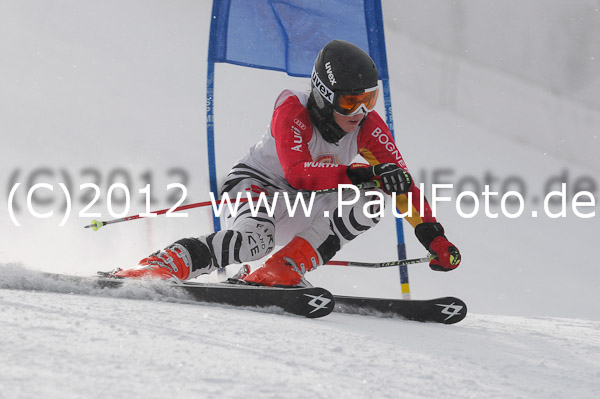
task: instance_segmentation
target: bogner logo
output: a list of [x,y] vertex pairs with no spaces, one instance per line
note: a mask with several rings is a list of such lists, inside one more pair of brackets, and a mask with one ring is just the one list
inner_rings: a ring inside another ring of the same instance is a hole
[[320,79],[313,67],[312,77],[311,79],[313,84],[321,94],[321,95],[327,99],[327,101],[333,104],[333,99],[334,93],[326,86],[324,84]]
[[379,141],[379,143],[385,146],[386,150],[390,152],[392,156],[394,156],[398,163],[401,167],[406,168],[405,163],[399,151],[388,135],[384,134],[381,128],[377,127],[371,133],[372,137],[373,137]]
[[333,74],[330,62],[327,62],[325,65],[328,77],[329,80],[332,86],[336,84],[338,82],[336,82],[334,74]]

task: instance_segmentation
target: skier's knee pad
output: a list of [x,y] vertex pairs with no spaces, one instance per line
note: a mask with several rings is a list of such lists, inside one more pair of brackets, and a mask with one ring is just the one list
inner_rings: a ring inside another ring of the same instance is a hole
[[246,223],[238,229],[220,231],[199,239],[205,241],[212,257],[214,267],[224,267],[230,264],[247,262],[259,259],[265,256],[273,250],[274,246],[274,227],[269,223],[262,223],[254,221],[253,223]]
[[240,250],[240,257],[242,257],[241,262],[251,261],[260,259],[270,253],[274,249],[275,243],[275,229],[273,225],[269,223],[264,223],[256,222],[249,226],[248,226],[240,232],[243,237],[243,247],[241,252]]

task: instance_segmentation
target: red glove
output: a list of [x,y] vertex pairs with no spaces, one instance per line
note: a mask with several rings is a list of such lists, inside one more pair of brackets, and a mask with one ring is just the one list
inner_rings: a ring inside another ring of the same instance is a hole
[[432,270],[439,271],[449,271],[458,267],[461,261],[461,258],[459,250],[443,236],[437,236],[431,243],[429,248],[430,252],[438,256],[430,261],[429,265]]
[[461,260],[461,256],[459,251],[456,246],[449,242],[445,236],[443,227],[438,223],[421,223],[415,227],[415,234],[424,247],[437,257],[432,259],[429,265],[432,270],[439,271],[449,271],[459,267]]

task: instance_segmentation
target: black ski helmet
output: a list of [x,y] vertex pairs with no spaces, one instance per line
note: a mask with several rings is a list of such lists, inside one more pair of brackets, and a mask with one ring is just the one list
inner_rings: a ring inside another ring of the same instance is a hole
[[349,42],[341,40],[333,40],[323,47],[316,58],[311,78],[311,92],[307,105],[312,123],[317,126],[326,141],[336,143],[346,134],[338,125],[333,118],[334,105],[336,98],[336,93],[342,92],[351,93],[360,93],[378,86],[378,72],[375,64],[369,55],[357,46]]

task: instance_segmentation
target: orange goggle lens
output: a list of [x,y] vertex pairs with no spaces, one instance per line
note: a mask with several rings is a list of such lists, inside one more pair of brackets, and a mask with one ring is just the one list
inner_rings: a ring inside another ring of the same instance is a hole
[[375,106],[377,100],[379,88],[375,87],[376,88],[368,89],[364,93],[356,94],[350,94],[336,93],[335,110],[344,115],[351,115],[355,113],[363,106],[366,108],[366,111],[371,111]]

